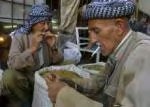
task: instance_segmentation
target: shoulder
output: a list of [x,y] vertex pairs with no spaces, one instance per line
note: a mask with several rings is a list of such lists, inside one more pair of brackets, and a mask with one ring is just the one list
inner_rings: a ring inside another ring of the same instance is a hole
[[132,40],[133,43],[134,41],[134,44],[131,43],[130,45],[134,45],[132,49],[131,53],[134,52],[138,55],[137,51],[138,52],[142,52],[141,51],[145,52],[149,52],[150,48],[149,49],[150,45],[150,36],[147,35],[143,33],[139,32],[134,32]]
[[[129,54],[125,61],[125,65],[124,65],[126,69],[130,70],[134,71],[132,70],[137,71],[138,69],[138,71],[143,68],[144,70],[143,66],[147,67],[145,66],[149,67],[150,70],[150,66],[148,65],[150,62],[149,58],[150,60],[150,37],[142,33],[138,32],[136,32],[136,35],[135,35],[137,40],[135,44]],[[129,44],[132,45],[134,44]]]
[[150,63],[150,41],[146,42],[148,43],[139,43],[130,53],[125,62],[125,68],[130,71],[135,72],[146,70],[150,69],[149,63]]
[[28,35],[24,33],[21,33],[17,32],[13,35],[13,39],[20,41],[25,40],[23,39],[27,38]]
[[[142,53],[147,53],[148,52],[149,54],[150,50],[150,36],[147,35],[143,33],[137,32],[137,35],[136,35],[139,40],[136,45],[135,47],[136,48],[132,50],[134,51],[141,52],[142,50]],[[137,54],[138,54],[138,53],[137,52]]]
[[143,39],[150,40],[150,36],[146,34],[140,32],[136,32],[136,36],[141,39]]

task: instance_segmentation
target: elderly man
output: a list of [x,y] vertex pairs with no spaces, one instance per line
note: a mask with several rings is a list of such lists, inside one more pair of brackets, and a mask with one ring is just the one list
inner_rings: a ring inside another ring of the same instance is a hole
[[86,9],[83,13],[83,17],[87,19],[88,23],[89,33],[91,41],[99,42],[101,45],[101,51],[104,56],[109,56],[108,60],[106,64],[105,75],[106,76],[105,83],[103,91],[104,96],[103,97],[103,101],[100,103],[92,100],[79,93],[72,88],[71,88],[61,81],[56,78],[56,80],[53,80],[51,75],[46,79],[49,89],[49,96],[53,102],[56,102],[56,107],[103,107],[144,107],[150,107],[150,95],[147,93],[150,93],[150,88],[147,83],[149,79],[148,75],[150,74],[149,67],[150,61],[150,39],[147,35],[137,32],[133,32],[130,28],[128,24],[129,18],[134,12],[135,6],[132,0],[93,0],[89,5],[87,5]]
[[26,23],[22,27],[17,30],[16,31],[14,36],[13,37],[8,60],[8,67],[11,69],[4,72],[3,76],[4,94],[6,90],[8,92],[12,95],[17,99],[15,100],[19,102],[19,100],[26,101],[26,99],[32,98],[33,85],[34,77],[34,72],[39,69],[43,67],[49,66],[53,64],[58,64],[63,60],[63,56],[59,50],[57,46],[57,38],[53,33],[52,35],[51,30],[49,27],[49,23],[51,18],[51,14],[48,6],[44,4],[40,5],[33,5],[31,10],[28,15]]

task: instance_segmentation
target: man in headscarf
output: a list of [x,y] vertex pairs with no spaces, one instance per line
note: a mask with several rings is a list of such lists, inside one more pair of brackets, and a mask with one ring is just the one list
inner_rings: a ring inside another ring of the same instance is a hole
[[9,70],[6,70],[3,75],[3,83],[4,89],[3,87],[4,94],[6,90],[7,91],[9,96],[15,96],[11,98],[15,97],[18,102],[21,100],[26,102],[30,97],[30,101],[32,101],[32,95],[34,79],[34,72],[39,69],[43,67],[49,66],[54,64],[58,64],[63,60],[63,56],[59,50],[57,46],[57,39],[56,35],[52,34],[51,31],[49,24],[51,17],[51,13],[48,6],[44,4],[40,5],[39,4],[37,5],[33,5],[30,12],[29,13],[26,22],[22,27],[15,31],[15,35],[13,37],[9,54],[8,60],[8,64]]
[[97,42],[101,44],[101,52],[104,56],[108,56],[108,61],[106,62],[105,75],[102,100],[99,103],[86,97],[68,86],[63,82],[58,79],[53,79],[51,75],[48,76],[46,80],[49,88],[48,92],[50,99],[57,105],[54,107],[123,107],[150,107],[150,100],[149,102],[150,97],[149,92],[150,94],[150,87],[147,83],[150,79],[149,80],[150,68],[150,38],[146,35],[142,33],[132,31],[129,26],[128,22],[130,17],[134,13],[135,5],[132,0],[92,0],[90,4],[87,5],[86,9],[83,13],[83,17],[88,20],[89,36],[92,42]]

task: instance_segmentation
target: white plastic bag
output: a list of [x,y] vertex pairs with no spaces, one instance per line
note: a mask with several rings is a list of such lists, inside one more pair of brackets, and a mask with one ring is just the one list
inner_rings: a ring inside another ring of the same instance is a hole
[[64,50],[64,61],[68,61],[74,63],[75,64],[79,63],[81,58],[81,54],[79,49],[77,45],[73,43],[68,41],[69,42],[66,42]]
[[50,71],[53,70],[67,70],[68,72],[71,71],[75,72],[82,77],[86,78],[90,78],[90,76],[88,72],[86,72],[72,64],[71,65],[57,66],[46,67],[38,71],[36,71],[35,76],[34,92],[33,97],[32,107],[53,107],[53,105],[48,96],[47,88],[48,90],[48,88],[44,79],[42,79],[44,78],[40,76],[40,73],[48,70]]

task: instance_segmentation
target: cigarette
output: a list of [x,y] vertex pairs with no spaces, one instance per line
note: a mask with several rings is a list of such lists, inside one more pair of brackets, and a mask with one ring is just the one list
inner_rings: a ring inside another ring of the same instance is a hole
[[93,53],[92,53],[91,57],[92,57],[99,51],[100,47],[99,45]]
[[58,37],[58,35],[56,34],[53,36]]

